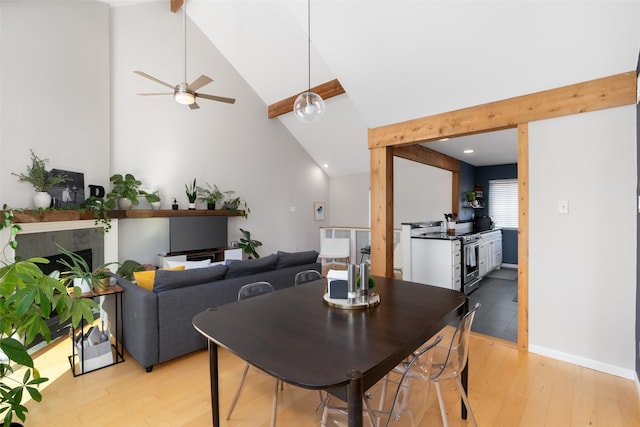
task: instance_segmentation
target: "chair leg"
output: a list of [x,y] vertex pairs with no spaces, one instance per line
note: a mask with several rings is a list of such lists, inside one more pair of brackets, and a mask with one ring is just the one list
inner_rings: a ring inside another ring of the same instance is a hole
[[238,399],[245,380],[248,370],[250,366],[247,362],[245,365],[243,373],[239,384],[235,394],[233,398],[227,415],[226,420],[229,420],[234,409]]
[[443,397],[440,383],[438,381],[434,381],[438,397],[439,405],[440,407],[443,424],[444,427],[449,427],[448,421],[446,413],[446,410]]
[[467,415],[470,417],[472,425],[475,427],[477,427],[477,423],[474,416],[469,403],[468,398],[464,390],[463,386],[461,382],[460,377],[456,376],[456,380],[459,392],[467,410]]
[[279,386],[281,382],[280,380],[276,379],[274,381],[274,389],[272,407],[271,422],[270,426],[275,427],[277,409],[278,391]]

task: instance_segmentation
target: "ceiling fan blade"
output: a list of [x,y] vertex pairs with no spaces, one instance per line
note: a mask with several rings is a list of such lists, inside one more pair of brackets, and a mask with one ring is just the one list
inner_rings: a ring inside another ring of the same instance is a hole
[[190,90],[195,91],[204,86],[212,82],[214,80],[204,75],[202,75],[194,81],[189,85],[188,86]]
[[197,93],[195,93],[195,96],[198,97],[211,100],[228,103],[233,104],[237,101],[233,98],[229,98],[212,95]]
[[154,77],[148,74],[141,71],[135,71],[133,72],[143,77],[147,78],[172,89],[175,87]]
[[138,95],[147,96],[167,95],[173,95],[173,93],[138,93]]
[[193,102],[193,103],[189,105],[189,107],[191,110],[198,109],[200,108],[198,104],[195,102]]

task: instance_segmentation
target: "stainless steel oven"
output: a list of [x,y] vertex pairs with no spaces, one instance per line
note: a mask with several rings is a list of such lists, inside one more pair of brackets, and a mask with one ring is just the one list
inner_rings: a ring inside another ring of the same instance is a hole
[[479,258],[480,234],[468,234],[461,237],[462,245],[462,255],[463,277],[462,275],[463,289],[465,294],[469,294],[479,286]]

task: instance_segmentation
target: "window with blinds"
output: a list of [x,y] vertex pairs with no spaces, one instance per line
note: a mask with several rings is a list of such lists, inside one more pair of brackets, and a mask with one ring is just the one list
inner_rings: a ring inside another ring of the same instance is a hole
[[509,179],[507,180],[493,180],[489,181],[489,214],[492,218],[496,227],[503,228],[518,228],[518,183],[517,179]]

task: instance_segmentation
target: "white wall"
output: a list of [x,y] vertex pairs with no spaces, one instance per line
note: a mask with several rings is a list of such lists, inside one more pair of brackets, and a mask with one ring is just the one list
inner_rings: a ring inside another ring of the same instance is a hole
[[[229,218],[229,240],[239,240],[239,228],[250,229],[254,238],[265,243],[258,252],[264,255],[280,250],[284,251],[319,249],[318,223],[313,221],[313,201],[328,201],[329,188],[327,176],[301,147],[278,120],[268,120],[266,106],[219,52],[188,19],[187,81],[193,81],[201,74],[209,75],[215,82],[203,87],[199,92],[237,98],[234,105],[199,99],[200,110],[192,110],[173,101],[171,96],[142,97],[136,94],[142,92],[168,92],[172,90],[134,74],[133,70],[141,70],[173,85],[183,80],[182,14],[171,14],[165,1],[112,8],[111,12],[112,56],[112,173],[132,173],[151,189],[159,189],[164,209],[170,208],[172,197],[177,198],[182,209],[186,208],[185,184],[196,178],[199,183],[217,184],[222,190],[233,190],[246,199],[251,210],[249,218]],[[160,247],[167,229],[158,222],[145,224],[143,220],[121,220],[120,257],[135,257],[142,262],[152,262],[154,254],[167,249]],[[157,234],[155,239],[141,240],[135,231],[139,223],[145,233]],[[132,233],[122,232],[130,228]]]
[[[443,213],[451,211],[451,196],[452,174],[448,171],[399,158],[394,158],[394,227],[399,228],[403,222],[417,222],[429,220],[443,220]],[[366,173],[331,178],[330,211],[330,226],[356,226],[369,227],[369,199],[370,175]]]
[[85,184],[107,185],[109,176],[109,5],[96,2],[34,2],[0,2],[0,86],[2,95],[0,101],[0,203],[6,203],[11,207],[31,207],[34,190],[30,184],[18,182],[11,172],[26,172],[26,166],[30,164],[30,148],[40,157],[50,159],[47,167],[84,173]]
[[[529,124],[529,140],[530,160],[529,335],[531,351],[630,378],[633,376],[635,347],[634,338],[636,278],[636,159],[635,106],[624,107],[537,122]],[[557,205],[559,200],[568,200],[569,214],[558,214]]]

